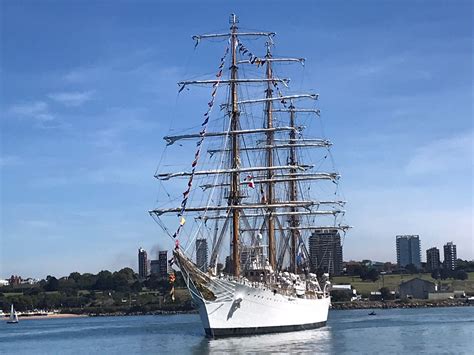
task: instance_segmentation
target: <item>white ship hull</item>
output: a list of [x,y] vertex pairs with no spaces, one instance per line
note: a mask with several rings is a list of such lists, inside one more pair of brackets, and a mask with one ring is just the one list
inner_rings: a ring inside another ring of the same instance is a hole
[[214,301],[208,301],[199,296],[199,292],[190,284],[190,290],[194,300],[199,308],[199,312],[207,337],[217,337],[260,334],[312,329],[324,326],[327,320],[330,298],[310,299],[286,296],[268,289],[249,286],[227,280],[215,280],[214,290],[217,297]]

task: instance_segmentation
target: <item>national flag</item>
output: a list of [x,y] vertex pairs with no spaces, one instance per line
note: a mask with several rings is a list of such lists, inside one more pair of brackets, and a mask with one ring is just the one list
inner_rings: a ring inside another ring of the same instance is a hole
[[246,180],[249,187],[251,188],[255,188],[255,183],[254,185],[253,177],[252,175],[248,175],[245,180]]

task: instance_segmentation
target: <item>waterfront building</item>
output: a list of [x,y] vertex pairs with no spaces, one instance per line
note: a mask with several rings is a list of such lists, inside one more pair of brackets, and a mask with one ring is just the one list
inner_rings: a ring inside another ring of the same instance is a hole
[[396,235],[396,241],[397,263],[399,268],[403,268],[412,263],[416,268],[421,269],[420,244],[419,235]]
[[435,283],[425,280],[418,278],[413,279],[409,280],[400,284],[399,289],[400,298],[403,299],[411,298],[420,299],[428,299],[430,293],[434,293],[437,289]]
[[159,251],[158,254],[158,273],[160,277],[161,278],[165,279],[168,278],[168,264],[167,251],[165,250],[163,251]]
[[440,256],[439,249],[435,247],[426,250],[426,264],[427,270],[431,272],[440,268]]
[[456,249],[456,245],[452,242],[448,242],[444,247],[444,267],[449,270],[454,270],[456,267],[457,253]]
[[21,284],[22,280],[21,276],[15,275],[11,275],[10,279],[9,280],[9,285],[11,285],[16,286]]
[[148,264],[147,253],[144,249],[140,247],[138,250],[138,270],[139,278],[143,279],[147,277],[148,273]]
[[309,239],[309,243],[310,265],[313,272],[321,271],[333,275],[340,275],[342,272],[342,251],[341,238],[337,229],[328,229],[313,232]]
[[202,271],[206,272],[207,271],[208,263],[208,248],[207,239],[197,239],[196,242],[196,264],[198,268]]

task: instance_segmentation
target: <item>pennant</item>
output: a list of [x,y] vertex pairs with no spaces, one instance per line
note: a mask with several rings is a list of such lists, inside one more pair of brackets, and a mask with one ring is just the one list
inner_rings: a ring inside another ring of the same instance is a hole
[[[196,168],[200,155],[201,146],[203,142],[207,128],[210,113],[214,105],[218,87],[222,76],[223,70],[225,64],[225,60],[229,52],[229,46],[227,46],[223,57],[221,57],[221,62],[218,68],[219,69],[216,75],[218,80],[213,85],[213,89],[211,93],[211,99],[208,103],[208,110],[204,114],[204,120],[201,125],[203,129],[199,132],[200,138],[196,143],[197,149],[195,153],[195,157],[191,165],[192,169],[190,176],[188,181],[187,188],[183,193],[183,199],[181,203],[181,210],[178,216],[180,216],[180,222],[178,227],[176,231],[173,235],[173,237],[176,241],[176,248],[179,248],[179,241],[175,238],[177,238],[181,230],[185,223],[185,219],[183,215],[185,211],[189,196]],[[182,85],[179,90],[180,93],[184,89],[185,85]],[[196,40],[195,48],[199,43],[199,36]],[[174,299],[174,288],[173,290],[173,301]],[[240,45],[238,42],[236,45]]]

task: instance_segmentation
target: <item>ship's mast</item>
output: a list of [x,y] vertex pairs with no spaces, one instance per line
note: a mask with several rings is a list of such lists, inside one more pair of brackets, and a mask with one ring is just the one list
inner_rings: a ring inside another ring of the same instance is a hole
[[[206,130],[184,134],[165,136],[167,145],[171,145],[180,140],[199,139],[199,147],[203,138],[229,137],[229,144],[222,149],[209,149],[208,154],[227,154],[230,159],[227,166],[217,169],[196,170],[197,159],[193,164],[191,171],[159,173],[154,175],[157,179],[166,181],[175,178],[189,176],[188,189],[183,195],[187,196],[192,185],[192,177],[221,175],[226,178],[201,185],[204,191],[215,188],[228,190],[228,205],[184,205],[185,212],[195,215],[197,220],[225,220],[218,237],[216,234],[210,264],[215,265],[220,245],[231,224],[231,274],[240,278],[240,233],[261,232],[266,227],[268,235],[268,260],[273,270],[280,268],[288,247],[290,248],[290,272],[297,273],[296,259],[298,242],[301,237],[301,230],[320,230],[333,228],[345,231],[350,226],[300,226],[302,216],[337,215],[345,212],[335,206],[343,207],[346,201],[335,201],[303,200],[298,197],[298,183],[302,181],[330,180],[334,182],[340,177],[336,172],[308,172],[314,165],[299,164],[296,149],[319,148],[328,148],[331,144],[327,139],[299,137],[299,132],[305,128],[295,125],[296,112],[313,113],[319,116],[319,110],[306,108],[295,108],[293,102],[303,100],[318,100],[318,94],[305,93],[301,94],[283,95],[278,88],[278,82],[286,86],[290,79],[273,77],[272,62],[295,62],[304,63],[304,58],[273,58],[271,52],[273,32],[249,31],[238,32],[238,19],[233,13],[230,19],[230,30],[226,32],[192,36],[196,44],[205,39],[223,39],[231,41],[221,62],[231,54],[230,78],[222,80],[222,63],[216,79],[208,80],[189,80],[180,82],[180,92],[188,85],[213,85],[213,104],[218,85],[229,85],[229,100],[220,107],[226,109],[230,120],[230,129],[226,131],[209,132]],[[252,128],[242,128],[240,124],[240,106],[264,104],[264,123],[262,127]],[[243,197],[240,193],[240,186],[248,183],[239,180],[242,173],[256,174],[252,178],[252,183],[261,186],[262,200],[255,203],[242,202]],[[267,36],[265,60],[258,58],[239,42],[241,38]],[[250,98],[239,101],[237,92],[240,84],[244,85],[253,83],[266,84],[265,98]],[[238,68],[239,64],[264,65],[266,69],[265,78],[238,78]],[[240,154],[244,152],[265,152],[265,160],[261,166],[256,165],[257,161],[250,161],[249,166],[241,167]],[[158,208],[148,211],[161,226],[160,216],[167,214],[183,213],[183,203],[178,207]],[[290,112],[290,126],[282,126],[273,121],[273,112]],[[276,226],[283,235],[285,230],[289,230],[284,239],[284,247],[280,251],[277,266],[275,232]],[[262,140],[257,140],[254,145],[240,147],[240,136],[244,137],[265,134]],[[276,152],[289,149],[287,165],[275,164]],[[289,190],[288,200],[281,200],[275,196],[277,186],[286,186]],[[282,226],[279,218],[288,217],[289,226]],[[280,134],[285,131],[289,132],[288,138],[283,138]],[[249,224],[248,219],[256,219],[255,226]],[[278,108],[278,100],[284,104],[284,108]],[[245,217],[242,221],[244,228],[240,228],[240,217]],[[273,96],[275,86],[278,91],[278,95]],[[305,245],[300,244],[308,255]],[[291,102],[290,106],[286,107],[285,102]],[[331,206],[321,210],[320,206]],[[208,215],[209,211],[216,214]]]
[[[269,262],[272,268],[275,269],[276,259],[275,254],[275,232],[274,217],[272,216],[273,208],[269,208],[268,211],[270,215],[268,219],[268,254]],[[268,169],[267,174],[267,178],[269,181],[267,185],[267,195],[266,199],[267,204],[272,205],[274,202],[274,182],[273,184],[274,173],[274,169]],[[267,167],[273,167],[273,155],[274,133],[273,131],[267,131],[267,139],[266,143],[268,147],[266,154],[267,160]],[[266,129],[273,129],[272,100],[268,100],[267,100],[265,105],[266,123]],[[271,60],[266,60],[266,79],[271,79],[273,76],[271,64]],[[266,97],[267,99],[271,99],[273,91],[272,88],[273,83],[269,81],[267,82]],[[270,47],[271,43],[267,42],[267,48],[266,59],[270,59],[271,57]]]
[[[290,271],[297,274],[296,256],[297,252],[298,228],[299,222],[298,218],[296,214],[290,216],[291,236],[290,255]],[[290,131],[289,135],[290,139],[289,143],[291,147],[290,148],[289,165],[297,165],[296,156],[296,150],[295,146],[296,140],[296,132]],[[296,180],[290,178],[289,185],[289,194],[290,192],[289,201],[297,201],[297,187]],[[295,108],[292,104],[289,108],[290,112],[290,126],[295,128]],[[290,177],[294,177],[296,173],[297,173],[295,169],[290,169]],[[296,212],[296,208],[292,207],[290,212]]]
[[[236,83],[238,67],[237,66],[237,18],[235,14],[232,14],[230,19],[231,25],[231,47],[232,63],[230,68],[232,81],[230,85],[231,115],[231,131],[237,131],[239,127],[239,117],[240,113],[238,110],[237,83]],[[239,233],[239,226],[240,210],[233,207],[232,212],[232,250],[233,272],[234,276],[239,277],[240,273]],[[239,179],[239,172],[236,171],[231,174],[231,188],[230,192],[229,205],[236,206],[240,204]],[[231,168],[237,170],[239,167],[239,149],[238,134],[232,134],[231,141]]]

